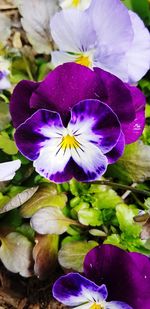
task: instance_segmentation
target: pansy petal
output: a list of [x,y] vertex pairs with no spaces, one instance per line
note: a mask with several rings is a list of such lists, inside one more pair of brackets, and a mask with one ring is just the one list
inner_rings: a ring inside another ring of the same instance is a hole
[[135,110],[136,114],[136,116],[134,120],[131,123],[122,125],[122,129],[125,136],[125,140],[126,144],[129,144],[135,142],[141,135],[143,131],[145,124],[145,111],[146,99],[143,93],[138,88],[133,86],[127,85],[128,89],[129,89],[132,96]]
[[83,147],[83,150],[79,149],[77,151],[73,148],[71,152],[73,160],[75,164],[72,163],[73,169],[73,174],[77,181],[93,181],[99,179],[105,172],[107,168],[108,162],[106,157],[100,150],[100,149],[93,144],[89,142],[85,142],[82,147]]
[[106,309],[135,309],[133,308],[127,304],[123,302],[115,301],[111,301],[113,302],[108,302],[106,305]]
[[138,16],[138,15],[131,11],[129,11],[129,15],[131,20],[134,33],[134,38],[132,44],[127,53],[126,56],[125,55],[128,65],[128,72],[129,78],[128,82],[133,84],[135,83],[142,78],[149,69],[150,67],[150,35],[148,30],[145,26],[143,22]]
[[[135,112],[131,94],[130,92],[122,81],[115,76],[98,68],[94,68],[94,73],[95,71],[96,76],[100,83],[103,90],[103,93],[101,96],[101,101],[102,101],[108,104],[116,114],[118,117],[121,123],[128,123],[135,119]],[[106,87],[107,95],[104,92],[105,87]],[[130,114],[129,112],[130,109]]]
[[[116,77],[109,73],[105,72],[99,68],[95,68],[94,71],[84,66],[74,63],[66,63],[60,66],[59,66],[50,73],[49,73],[45,79],[35,91],[30,100],[30,107],[34,109],[46,108],[47,109],[56,111],[60,113],[62,117],[63,121],[66,121],[66,115],[68,123],[69,113],[70,109],[76,104],[82,100],[91,99],[98,99],[103,102],[109,105],[112,109],[117,115],[119,119],[122,123],[127,123],[134,120],[135,114],[134,108],[131,95],[125,84]],[[57,88],[60,91],[56,91]]]
[[109,152],[106,155],[109,164],[112,164],[118,160],[123,154],[125,147],[125,141],[124,134],[121,132],[119,139],[117,143],[113,149]]
[[6,181],[10,180],[15,176],[15,172],[19,169],[21,165],[21,161],[19,160],[16,160],[8,162],[0,163],[0,181]]
[[91,6],[88,10],[90,15],[92,15],[92,19],[93,23],[99,42],[103,46],[108,47],[108,48],[112,54],[115,50],[117,54],[118,54],[128,50],[133,37],[133,35],[130,18],[127,9],[120,1],[116,0],[96,0],[92,2]]
[[110,300],[115,299],[119,301],[122,301],[128,304],[132,307],[138,309],[144,308],[145,309],[149,309],[150,299],[149,293],[150,281],[150,263],[149,258],[141,254],[137,253],[129,253],[121,249],[111,245],[103,245],[93,249],[86,255],[84,263],[84,271],[86,276],[98,284],[102,284],[104,282],[108,288]]
[[51,53],[52,59],[52,63],[56,68],[59,64],[60,65],[67,62],[76,62],[77,57],[76,55],[65,52],[59,51],[54,51]]
[[57,140],[59,144],[59,140],[60,138],[59,133],[63,129],[62,123],[59,114],[42,109],[35,113],[22,124],[18,127],[15,133],[15,140],[19,150],[24,155],[30,160],[36,160],[39,156],[41,150],[44,146],[48,147],[49,145],[45,143],[49,143],[55,138],[57,145]]
[[19,82],[17,86],[15,88],[13,93],[11,97],[10,106],[10,111],[12,118],[14,127],[16,128],[17,127],[22,123],[29,117],[32,115],[33,111],[33,110],[30,109],[29,102],[31,95],[39,85],[40,84],[35,82],[24,80],[20,82]]
[[87,302],[93,302],[91,301],[99,302],[105,300],[107,297],[107,290],[105,285],[99,286],[96,285],[96,284],[77,273],[70,273],[70,274],[60,277],[55,283],[53,287],[53,296],[59,301],[68,306],[78,306],[83,304]]
[[95,33],[91,26],[91,22],[90,17],[84,10],[83,12],[75,9],[70,9],[68,10],[63,10],[60,12],[56,13],[54,17],[52,18],[50,26],[51,26],[51,30],[52,36],[56,44],[58,45],[59,49],[68,52],[74,52],[78,53],[81,51],[86,51],[93,48],[95,41]]
[[84,141],[92,143],[98,146],[104,154],[110,151],[116,144],[119,138],[121,130],[120,128],[120,124],[117,117],[114,113],[109,106],[103,103],[98,100],[86,100],[80,102],[73,107],[71,113],[71,119],[67,128],[72,131],[77,140],[81,145]]
[[72,8],[70,7],[75,7],[79,9],[84,10],[88,8],[90,4],[91,0],[82,0],[78,1],[70,0],[59,0],[61,8],[63,9]]

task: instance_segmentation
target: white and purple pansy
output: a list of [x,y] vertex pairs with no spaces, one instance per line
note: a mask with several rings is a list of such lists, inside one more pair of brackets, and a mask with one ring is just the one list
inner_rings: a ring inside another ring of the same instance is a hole
[[107,289],[105,284],[100,285],[100,286],[96,284],[90,280],[81,275],[77,273],[71,273],[66,275],[59,278],[55,283],[53,287],[53,295],[57,300],[65,305],[73,308],[86,309],[132,309],[132,307],[125,303],[126,302],[116,301],[106,301],[108,294]]
[[[83,12],[75,8],[82,6],[84,1],[74,1],[68,0],[64,1],[64,6],[70,4],[71,9],[61,11],[56,13],[51,22],[51,32],[54,40],[58,47],[59,51],[52,51],[52,63],[56,66],[66,62],[75,62],[87,66],[91,68],[98,67],[115,75],[124,81],[134,84],[143,77],[150,67],[150,35],[148,30],[137,14],[127,9],[123,3],[119,0],[92,0],[90,7]],[[76,5],[72,6],[74,2]]]
[[39,83],[28,81],[21,81],[16,87],[13,93],[10,104],[10,110],[13,123],[16,128],[15,138],[17,146],[21,153],[29,159],[34,161],[35,168],[38,173],[52,181],[60,183],[67,181],[74,177],[79,181],[90,181],[98,179],[107,170],[107,165],[115,162],[123,153],[125,144],[131,143],[137,140],[143,131],[145,120],[144,109],[145,111],[145,98],[139,89],[127,85],[113,75],[96,67],[93,71],[86,67],[75,63],[66,63],[49,73],[45,79]]
[[1,55],[0,57],[0,91],[6,89],[10,88],[11,86],[8,76],[10,74],[9,69],[10,64],[8,60],[4,59]]
[[34,161],[34,166],[39,174],[55,182],[63,182],[68,181],[73,177],[80,181],[91,181],[100,177],[106,171],[108,163],[113,163],[111,162],[119,157],[111,159],[110,153],[116,146],[120,137],[123,143],[119,143],[118,152],[121,155],[124,149],[124,138],[122,138],[122,133],[120,124],[118,119],[110,107],[98,100],[86,100],[80,102],[71,109],[71,118],[66,128],[64,127],[61,119],[58,113],[49,111],[44,109],[41,109],[36,112],[21,125],[17,130],[15,135],[15,139],[19,149],[27,158]]

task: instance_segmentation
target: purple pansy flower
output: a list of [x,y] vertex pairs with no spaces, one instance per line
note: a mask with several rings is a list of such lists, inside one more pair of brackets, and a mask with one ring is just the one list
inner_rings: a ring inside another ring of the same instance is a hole
[[[102,245],[91,250],[86,256],[84,262],[84,274],[87,278],[75,273],[60,277],[55,283],[53,287],[53,296],[59,301],[67,305],[75,307],[79,305],[79,308],[104,309],[118,309],[125,308],[142,309],[140,308],[149,309],[150,307],[150,262],[149,258],[139,253],[130,253],[112,245]],[[108,302],[105,302],[107,295],[106,285],[108,290]],[[103,298],[104,304],[102,301]]]
[[140,308],[149,309],[150,307],[150,262],[149,258],[142,254],[134,252],[127,252],[119,248],[112,245],[102,245],[91,250],[86,256],[84,262],[84,272],[87,278],[93,281],[97,284],[101,284],[105,283],[108,289],[109,295],[109,299],[116,299],[127,303],[135,309],[142,309]]
[[106,171],[107,165],[116,161],[123,154],[125,143],[130,143],[136,141],[143,131],[145,120],[144,114],[145,104],[145,100],[144,96],[139,89],[125,84],[116,77],[96,67],[93,71],[86,67],[73,63],[66,63],[48,74],[44,81],[37,83],[29,81],[22,81],[17,85],[11,98],[10,109],[14,126],[16,127],[15,139],[20,152],[29,159],[34,161],[34,165],[38,173],[51,180],[59,183],[70,180],[73,177],[80,181],[91,181],[97,179]]
[[107,289],[105,284],[103,284],[99,286],[90,280],[77,273],[71,273],[66,275],[59,278],[55,283],[53,287],[53,296],[59,301],[65,305],[73,308],[86,309],[131,309],[133,308],[123,302],[117,301],[113,301],[107,302],[106,300],[108,296],[108,294]]
[[59,51],[52,52],[52,63],[56,66],[66,62],[75,62],[87,66],[91,68],[98,67],[115,75],[124,81],[134,84],[143,77],[150,67],[150,35],[148,30],[138,15],[126,8],[120,0],[92,0],[89,8],[83,12],[76,9],[63,10],[55,14],[51,21],[51,30],[52,36],[59,49]]

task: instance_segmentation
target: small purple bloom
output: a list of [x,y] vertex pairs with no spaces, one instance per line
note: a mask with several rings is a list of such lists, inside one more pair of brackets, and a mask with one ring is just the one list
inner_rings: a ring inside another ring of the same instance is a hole
[[145,120],[144,114],[145,104],[145,100],[144,96],[139,89],[127,85],[111,74],[96,67],[93,71],[83,66],[73,63],[68,63],[56,68],[55,70],[48,74],[44,81],[37,83],[29,81],[22,81],[17,85],[11,98],[10,109],[14,126],[17,128],[15,135],[17,145],[21,153],[34,162],[34,165],[38,173],[51,180],[57,182],[62,182],[70,180],[73,177],[80,181],[91,181],[97,179],[106,171],[107,165],[115,162],[123,153],[125,144],[133,142],[137,140],[143,131]]
[[9,81],[7,77],[8,73],[9,72],[4,71],[0,71],[0,91],[6,89],[10,88],[10,86],[11,86]]
[[106,300],[108,296],[108,294],[107,289],[105,284],[100,285],[100,286],[89,280],[81,275],[77,273],[70,273],[70,274],[60,277],[55,283],[53,287],[53,296],[60,302],[67,306],[75,308],[86,309],[132,309],[132,307],[123,302],[117,301],[113,301],[107,302]]
[[139,253],[135,253],[127,252],[117,247],[110,245],[102,245],[93,249],[86,255],[84,263],[84,273],[86,277],[94,282],[99,285],[106,284],[108,291],[108,300],[116,299],[127,303],[135,309],[142,309],[140,308],[149,309],[150,307],[150,262],[149,258]]

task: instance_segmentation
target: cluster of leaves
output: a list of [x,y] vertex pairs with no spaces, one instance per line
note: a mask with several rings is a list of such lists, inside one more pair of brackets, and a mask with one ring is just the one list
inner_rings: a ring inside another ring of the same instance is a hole
[[[13,138],[14,132],[11,122],[8,105],[11,93],[6,90],[0,93],[0,162],[20,159],[22,164],[14,179],[10,182],[0,183],[0,257],[6,268],[15,273],[19,272],[23,276],[27,277],[36,274],[40,279],[44,279],[52,273],[59,264],[64,269],[70,269],[82,272],[83,260],[86,253],[95,246],[102,243],[113,244],[126,250],[140,252],[150,256],[150,234],[149,230],[150,188],[150,88],[149,73],[139,84],[147,99],[146,116],[146,125],[140,141],[126,147],[123,157],[115,164],[109,167],[104,179],[92,184],[80,183],[73,180],[69,183],[58,185],[52,184],[35,173],[32,164],[18,152]],[[11,62],[10,77],[12,87],[22,79],[41,80],[51,68],[50,56],[38,54],[29,44],[26,38],[22,37],[19,31],[19,36],[13,37],[12,47],[0,48],[0,53]],[[125,0],[124,3],[131,9],[135,10],[143,19],[149,27],[150,19],[147,0]],[[24,25],[28,24],[24,15]],[[35,24],[30,28],[35,30]],[[47,42],[46,38],[43,44]]]

